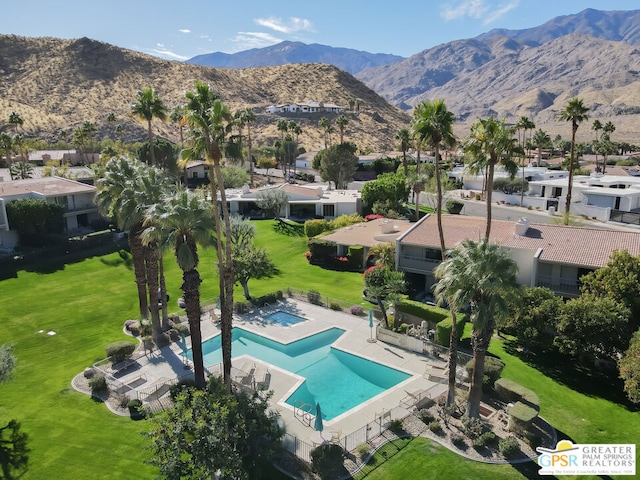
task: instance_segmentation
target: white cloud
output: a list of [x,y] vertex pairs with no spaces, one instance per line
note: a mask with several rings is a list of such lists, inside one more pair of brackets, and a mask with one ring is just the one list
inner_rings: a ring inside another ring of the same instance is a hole
[[279,43],[284,41],[280,38],[267,33],[259,32],[239,32],[236,36],[231,39],[231,42],[234,46],[234,52],[246,50],[254,48],[261,48]]
[[188,59],[191,57],[180,55],[166,48],[165,48],[163,44],[158,43],[157,46],[158,48],[147,49],[148,53],[155,56],[170,60],[178,60],[183,61]]
[[187,29],[179,29],[178,32],[187,34],[191,33],[191,30]]
[[519,0],[512,0],[508,3],[504,3],[497,5],[488,5],[485,0],[463,0],[454,4],[448,3],[441,5],[441,17],[447,20],[451,20],[463,17],[468,17],[482,20],[483,25],[488,25],[501,17],[519,5]]
[[270,17],[266,18],[260,18],[254,19],[254,22],[259,25],[282,33],[292,33],[300,31],[306,31],[313,32],[313,24],[308,20],[295,17],[290,17],[285,20],[279,17]]

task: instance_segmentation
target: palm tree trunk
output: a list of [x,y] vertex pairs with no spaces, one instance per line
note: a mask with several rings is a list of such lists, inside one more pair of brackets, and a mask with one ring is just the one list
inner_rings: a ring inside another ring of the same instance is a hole
[[134,269],[135,279],[137,285],[139,301],[140,315],[140,319],[148,319],[147,284],[144,257],[144,248],[140,236],[142,229],[140,225],[138,225],[131,228],[128,233],[128,241],[132,257]]
[[482,383],[484,371],[484,363],[486,352],[484,349],[474,349],[472,382],[469,393],[467,410],[466,415],[469,417],[478,418],[480,413],[480,404],[482,397]]
[[151,120],[148,120],[148,134],[149,142],[150,156],[150,160],[151,166],[157,167],[155,160],[153,136],[151,125]]
[[157,247],[157,244],[153,243],[144,248],[146,275],[148,287],[149,299],[149,307],[151,314],[153,337],[156,341],[162,333],[162,331],[159,314],[158,301],[159,303],[158,294],[159,287],[158,278],[158,273],[159,251]]
[[162,250],[159,250],[159,261],[158,265],[159,271],[159,279],[161,298],[162,315],[161,326],[162,331],[165,331],[169,329],[168,313],[167,296],[166,284],[165,280],[164,271],[164,264]]
[[563,221],[566,226],[569,222],[570,210],[570,206],[572,195],[573,168],[574,165],[575,139],[577,129],[577,125],[574,120],[574,124],[572,128],[572,137],[570,155],[569,171],[568,180],[568,186],[566,198],[565,213]]
[[194,376],[196,387],[200,389],[204,389],[206,384],[202,351],[201,317],[200,296],[199,287],[201,283],[201,279],[198,271],[195,269],[183,272],[183,282],[181,286],[185,303],[185,308],[189,324],[192,346],[192,355],[194,366]]
[[490,159],[488,167],[486,182],[486,204],[487,208],[486,217],[487,219],[485,235],[486,240],[489,241],[492,219],[492,195],[493,187],[494,165],[495,167],[494,161]]
[[450,335],[450,341],[448,361],[448,379],[447,406],[454,405],[455,401],[456,372],[457,366],[457,342],[458,344],[457,322],[456,313],[449,300],[449,305],[452,322],[452,327]]

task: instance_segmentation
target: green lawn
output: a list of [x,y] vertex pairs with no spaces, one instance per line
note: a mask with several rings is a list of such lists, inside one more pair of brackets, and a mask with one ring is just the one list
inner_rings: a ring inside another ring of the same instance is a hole
[[[49,273],[19,271],[16,278],[0,281],[0,320],[4,327],[0,343],[14,343],[19,364],[14,382],[0,386],[0,423],[16,417],[30,437],[30,469],[23,479],[57,478],[128,479],[154,478],[155,470],[143,462],[148,457],[140,431],[144,429],[144,423],[113,415],[101,404],[72,390],[70,384],[72,377],[104,356],[104,344],[127,338],[121,331],[124,320],[136,317],[137,301],[133,272],[126,256],[115,253],[66,265]],[[507,362],[503,375],[532,388],[541,397],[541,415],[576,442],[630,443],[639,437],[640,416],[619,404],[588,392],[582,393],[569,389],[561,379],[554,380],[506,351],[500,341],[494,341],[490,351]],[[325,295],[361,304],[362,278],[360,274],[329,271],[308,264],[303,254],[306,250],[306,239],[291,232],[276,232],[272,221],[257,222],[258,243],[269,250],[279,270],[278,275],[270,279],[248,282],[252,295],[257,296],[290,286],[307,290],[314,289]],[[510,466],[488,466],[467,461],[425,440],[418,439],[411,442],[396,455],[371,472],[366,478],[524,478],[524,474]],[[218,293],[213,250],[201,251],[199,270],[203,278],[202,299],[214,298]],[[181,277],[170,251],[165,256],[167,283],[172,305],[175,309]],[[242,299],[242,288],[237,286],[235,298]],[[58,333],[53,336],[46,335],[50,329]]]
[[[105,356],[104,347],[107,343],[129,338],[122,333],[123,321],[137,317],[137,294],[130,263],[125,256],[115,253],[66,265],[62,268],[37,268],[51,273],[39,273],[35,271],[19,271],[16,278],[0,281],[0,321],[4,327],[0,343],[14,343],[18,364],[14,381],[0,386],[0,423],[12,418],[18,419],[29,436],[30,468],[24,479],[56,478],[129,479],[154,478],[154,469],[143,462],[149,454],[141,448],[144,442],[140,433],[145,424],[113,415],[104,406],[71,389],[71,379],[85,368]],[[315,289],[326,295],[361,303],[362,280],[360,274],[331,272],[308,264],[303,254],[306,250],[306,238],[275,232],[273,221],[257,222],[259,244],[269,250],[280,272],[275,278],[249,282],[252,295],[259,295],[292,286],[305,289]],[[214,268],[215,254],[211,248],[200,252],[200,271],[203,279],[202,299],[218,296],[218,283]],[[167,287],[172,308],[177,309],[176,301],[180,294],[181,276],[171,251],[165,254]],[[237,286],[235,298],[242,299],[242,288]],[[48,330],[55,330],[56,336],[46,335]]]

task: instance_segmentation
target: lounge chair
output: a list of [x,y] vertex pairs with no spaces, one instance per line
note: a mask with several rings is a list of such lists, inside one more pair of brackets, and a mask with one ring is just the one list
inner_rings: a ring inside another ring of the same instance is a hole
[[333,443],[338,443],[340,440],[342,435],[342,431],[340,430],[336,430],[338,431],[331,431],[331,437],[330,442]]
[[256,364],[253,373],[254,390],[265,390],[268,386],[271,374],[266,366],[260,363]]
[[234,379],[237,382],[241,384],[245,384],[250,381],[252,377],[255,370],[255,366],[254,362],[246,360],[240,366],[235,368]]
[[420,401],[424,398],[426,390],[422,389],[411,391],[405,390],[406,396],[400,401],[400,405],[407,408],[417,405]]

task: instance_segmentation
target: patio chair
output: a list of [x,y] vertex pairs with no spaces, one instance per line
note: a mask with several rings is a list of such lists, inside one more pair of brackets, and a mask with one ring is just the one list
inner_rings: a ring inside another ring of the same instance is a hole
[[256,367],[255,366],[254,362],[246,360],[239,367],[235,367],[234,381],[241,384],[245,384],[251,380]]
[[255,368],[253,372],[254,390],[263,390],[267,389],[270,381],[270,374],[269,370],[265,365],[261,364],[255,364]]
[[338,431],[332,431],[330,432],[331,434],[330,442],[333,443],[338,443],[340,440],[342,435],[342,431],[340,430],[336,430]]

